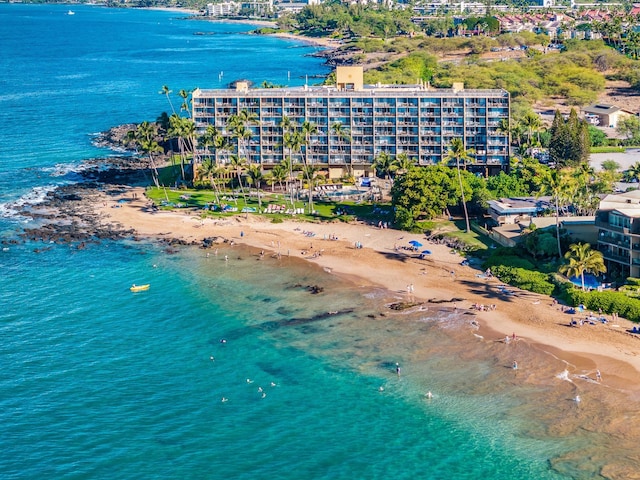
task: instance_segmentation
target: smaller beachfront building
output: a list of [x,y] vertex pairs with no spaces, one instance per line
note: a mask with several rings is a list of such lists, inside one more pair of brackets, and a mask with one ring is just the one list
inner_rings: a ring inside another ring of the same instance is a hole
[[634,115],[634,113],[630,111],[614,105],[602,104],[595,104],[583,108],[582,110],[586,120],[593,125],[603,127],[616,128],[620,120],[626,117]]
[[601,200],[596,216],[595,223],[598,230],[598,250],[602,252],[607,268],[613,275],[628,277],[640,277],[640,189],[628,192],[608,195]]
[[489,213],[493,221],[499,225],[510,224],[521,224],[528,225],[531,221],[533,217],[536,217],[552,207],[550,203],[550,197],[515,197],[511,198],[504,198],[488,201],[489,209]]

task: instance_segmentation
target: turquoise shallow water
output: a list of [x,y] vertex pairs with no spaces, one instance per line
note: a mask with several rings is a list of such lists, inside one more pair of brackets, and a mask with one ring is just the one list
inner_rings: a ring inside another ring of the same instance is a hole
[[[242,478],[258,475],[280,478],[414,478],[426,472],[425,478],[555,478],[547,469],[544,453],[554,450],[546,443],[517,438],[517,426],[504,423],[498,432],[491,423],[474,415],[457,418],[466,408],[489,409],[495,414],[514,400],[504,399],[491,405],[446,389],[443,379],[429,379],[437,398],[428,403],[422,398],[423,373],[401,340],[413,330],[434,331],[438,326],[399,319],[368,318],[368,312],[376,316],[382,293],[360,291],[322,273],[270,260],[261,263],[245,252],[231,251],[229,264],[220,257],[207,258],[201,250],[188,250],[178,255],[167,255],[156,247],[107,244],[77,252],[61,246],[35,255],[29,246],[13,248],[0,257],[6,285],[24,285],[25,277],[32,276],[31,287],[16,290],[2,300],[14,306],[0,315],[3,366],[0,383],[5,432],[0,467],[6,478],[66,477],[83,478],[181,478]],[[357,307],[355,312],[310,321],[326,312],[327,300],[338,312]],[[150,291],[133,295],[126,287],[133,282],[151,282]],[[311,282],[326,286],[323,295],[311,295],[304,287]],[[404,372],[399,379],[392,370],[395,360],[402,362]],[[434,360],[442,365],[456,360],[440,357]]]
[[[580,427],[587,422],[570,401],[575,386],[557,377],[564,367],[522,344],[514,352],[475,338],[468,319],[439,308],[408,314],[392,314],[383,305],[394,297],[388,292],[362,289],[289,259],[258,261],[255,255],[240,249],[229,251],[230,262],[189,247],[172,256],[153,244],[103,242],[81,250],[69,245],[10,245],[0,252],[0,424],[0,477],[10,479],[53,478],[186,478],[377,479],[453,478],[520,479],[593,478],[613,441]],[[69,17],[64,6],[0,5],[0,119],[3,125],[3,154],[0,158],[0,236],[12,239],[24,221],[12,215],[14,202],[32,201],[53,185],[74,181],[73,169],[88,157],[113,154],[91,146],[92,134],[116,124],[155,117],[168,106],[159,88],[216,87],[220,70],[226,80],[243,78],[301,85],[304,76],[327,72],[318,59],[306,56],[315,49],[276,39],[244,35],[247,26],[181,20],[175,13],[74,6],[77,15]],[[513,352],[532,370],[517,377],[509,367]],[[132,295],[128,285],[151,283],[151,290]],[[313,296],[303,286],[318,284],[326,290]],[[402,363],[402,376],[394,374],[395,362]],[[423,398],[426,391],[434,391],[433,400]]]

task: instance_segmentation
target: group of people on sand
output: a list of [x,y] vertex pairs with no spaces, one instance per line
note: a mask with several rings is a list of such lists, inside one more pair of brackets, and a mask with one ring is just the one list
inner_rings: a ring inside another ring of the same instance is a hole
[[473,304],[473,309],[480,311],[491,311],[496,310],[497,306],[496,304],[486,305],[485,305],[477,303]]

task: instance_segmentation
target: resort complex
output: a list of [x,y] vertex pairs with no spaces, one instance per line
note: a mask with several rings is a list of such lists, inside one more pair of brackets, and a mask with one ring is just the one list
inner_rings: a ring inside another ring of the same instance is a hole
[[[350,170],[355,177],[372,176],[374,160],[383,153],[394,158],[404,155],[416,165],[430,165],[440,163],[446,156],[452,139],[462,139],[466,149],[473,152],[474,161],[470,170],[487,176],[509,169],[509,136],[510,94],[504,90],[465,90],[462,83],[456,83],[449,89],[434,89],[425,84],[407,85],[363,85],[363,67],[337,67],[335,85],[253,89],[247,82],[237,82],[234,89],[197,90],[193,91],[193,117],[198,133],[203,134],[211,125],[232,145],[237,145],[240,155],[246,157],[249,164],[258,164],[268,169],[291,156],[293,163],[305,162],[328,169],[329,178],[338,178]],[[246,134],[240,139],[228,122],[238,116],[244,112]],[[287,134],[299,130],[304,124],[308,126],[299,145],[287,141]]]

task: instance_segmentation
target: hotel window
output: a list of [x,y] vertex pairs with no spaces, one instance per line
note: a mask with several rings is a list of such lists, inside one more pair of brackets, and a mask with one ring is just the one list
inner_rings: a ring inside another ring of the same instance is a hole
[[622,216],[618,214],[611,212],[609,215],[609,223],[611,226],[623,228],[630,228],[630,218]]

